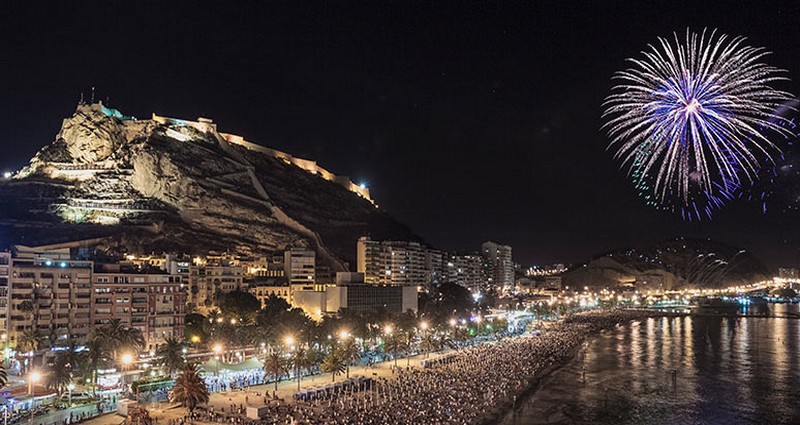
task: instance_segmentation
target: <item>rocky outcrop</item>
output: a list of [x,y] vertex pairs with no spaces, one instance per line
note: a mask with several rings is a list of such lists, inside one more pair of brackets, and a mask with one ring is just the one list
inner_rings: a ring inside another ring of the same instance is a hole
[[[178,250],[193,253],[208,249],[227,249],[245,253],[277,253],[295,245],[317,249],[320,259],[334,270],[343,270],[354,261],[356,239],[363,234],[402,240],[419,240],[415,235],[356,192],[289,162],[241,144],[232,144],[218,134],[210,121],[193,122],[171,119],[135,120],[100,104],[79,106],[73,116],[65,120],[54,142],[42,148],[26,168],[0,187],[0,211],[17,211],[0,218],[0,225],[41,229],[51,226],[50,239],[78,233],[108,235],[103,245],[107,249]],[[32,231],[26,236],[46,239],[49,232]],[[34,241],[27,240],[26,244],[53,243],[49,240]],[[19,211],[37,212],[28,219]]]
[[572,268],[562,276],[562,284],[575,288],[591,287],[596,288],[611,288],[628,284],[635,284],[638,289],[678,289],[682,287],[703,287],[712,288],[723,287],[763,280],[767,279],[769,273],[765,266],[749,252],[711,240],[676,238],[663,241],[648,247],[621,249],[599,255],[584,265]]

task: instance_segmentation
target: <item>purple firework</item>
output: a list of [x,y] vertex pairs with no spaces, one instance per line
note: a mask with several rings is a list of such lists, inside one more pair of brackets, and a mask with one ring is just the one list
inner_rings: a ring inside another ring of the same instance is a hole
[[618,82],[604,103],[605,128],[611,140],[609,146],[640,192],[651,204],[677,206],[684,212],[693,211],[688,215],[710,215],[710,208],[717,208],[734,196],[732,190],[756,182],[761,169],[774,164],[773,158],[782,152],[769,138],[775,135],[788,136],[787,121],[775,112],[781,105],[793,98],[791,94],[771,87],[778,80],[788,80],[784,71],[761,62],[768,51],[746,45],[744,37],[717,36],[716,30],[699,34],[687,30],[684,42],[674,33],[674,43],[662,38],[638,59],[629,59],[632,68],[615,73],[614,79]]

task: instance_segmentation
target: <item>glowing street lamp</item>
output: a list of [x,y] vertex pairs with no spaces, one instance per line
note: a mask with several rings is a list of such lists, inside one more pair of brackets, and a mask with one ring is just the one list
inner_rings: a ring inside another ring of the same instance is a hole
[[427,330],[428,326],[428,323],[424,321],[420,323],[420,329],[425,330]]
[[456,327],[457,323],[457,320],[455,318],[451,318],[449,321],[449,325],[452,327]]
[[[28,381],[29,387],[28,391],[29,395],[33,396],[33,392],[35,384],[40,381],[42,376],[41,375],[38,371],[32,371],[29,376]],[[32,404],[31,407],[33,407]]]
[[220,344],[216,344],[213,346],[213,350],[215,354],[215,376],[218,376],[220,359],[220,353],[222,352],[223,348]]
[[71,407],[72,405],[72,392],[75,388],[74,382],[73,384],[72,382],[67,385],[68,393],[68,403]]
[[295,341],[293,337],[291,336],[286,336],[284,340],[285,344],[289,347],[293,347]]
[[30,420],[30,424],[32,425],[33,423],[34,414],[33,403],[35,399],[33,391],[34,387],[37,382],[41,380],[41,374],[37,371],[32,371],[29,376],[29,389],[28,391],[31,398],[30,413],[31,411]]
[[386,325],[384,328],[384,333],[387,335],[391,335],[393,331],[393,327],[390,325]]

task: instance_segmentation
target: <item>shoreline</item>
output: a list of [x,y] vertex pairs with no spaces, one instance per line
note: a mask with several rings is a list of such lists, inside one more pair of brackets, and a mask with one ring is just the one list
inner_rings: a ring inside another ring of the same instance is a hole
[[[533,375],[525,380],[523,385],[513,395],[498,403],[492,409],[488,411],[478,423],[482,425],[498,425],[515,410],[517,401],[527,397],[533,396],[539,389],[543,381],[572,361],[579,352],[586,341],[593,336],[587,333],[585,337],[580,339],[576,344],[573,350],[567,355]],[[633,317],[623,321],[615,322],[614,327],[625,324],[640,320],[652,318],[667,317],[673,318],[689,316],[685,313],[644,310],[631,309],[622,311],[645,313],[640,317]],[[600,331],[606,331],[613,328],[613,327],[603,326],[598,329]],[[559,324],[564,323],[568,318],[558,320]]]
[[489,411],[481,421],[480,425],[497,425],[503,422],[516,408],[517,401],[535,394],[539,389],[544,380],[568,364],[580,351],[582,342],[568,356],[538,372],[532,377],[526,380],[526,382],[516,394],[509,399],[507,399]]

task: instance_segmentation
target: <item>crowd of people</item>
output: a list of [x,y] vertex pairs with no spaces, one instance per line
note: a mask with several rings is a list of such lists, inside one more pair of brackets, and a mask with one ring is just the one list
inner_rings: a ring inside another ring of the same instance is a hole
[[243,371],[226,371],[214,374],[209,374],[204,376],[204,380],[210,392],[221,392],[244,389],[251,386],[260,385],[267,383],[267,376],[262,369],[251,369]]
[[573,355],[588,335],[599,330],[613,327],[617,324],[658,314],[645,311],[631,310],[585,312],[573,315],[552,325],[541,333],[511,338],[464,348],[432,362],[428,362],[424,368],[395,368],[391,377],[378,379],[367,389],[354,389],[296,401],[292,404],[280,403],[267,404],[268,412],[263,419],[256,421],[235,417],[215,418],[219,422],[248,425],[291,424],[452,424],[479,423],[485,419],[487,413],[508,402],[513,402],[518,394],[526,389],[534,379],[549,368],[562,362]]

